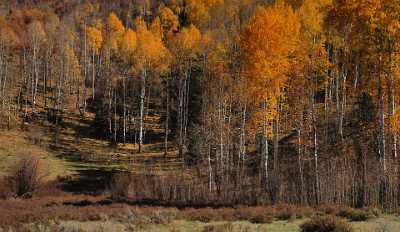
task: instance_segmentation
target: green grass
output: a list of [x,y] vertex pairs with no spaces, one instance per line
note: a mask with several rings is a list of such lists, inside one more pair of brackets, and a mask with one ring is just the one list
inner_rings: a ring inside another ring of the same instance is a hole
[[[59,228],[62,228],[67,231],[77,230],[90,232],[99,231],[107,231],[111,232],[116,231],[131,231],[128,229],[137,229],[132,231],[155,232],[169,232],[173,231],[186,232],[202,232],[207,227],[213,226],[217,227],[229,224],[232,232],[245,232],[249,231],[260,232],[300,232],[300,225],[307,219],[288,221],[275,221],[269,224],[253,224],[247,221],[225,222],[225,221],[205,223],[195,221],[175,220],[168,224],[153,224],[149,223],[139,224],[132,224],[128,221],[114,220],[109,220],[83,222],[73,221],[65,221],[57,222]],[[386,215],[385,216],[363,222],[350,222],[355,232],[395,232],[400,231],[400,219],[394,216]]]

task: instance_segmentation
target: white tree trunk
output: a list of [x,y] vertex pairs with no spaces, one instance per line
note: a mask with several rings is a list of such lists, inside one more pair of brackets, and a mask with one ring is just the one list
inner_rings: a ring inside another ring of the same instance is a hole
[[343,126],[345,113],[346,107],[346,84],[347,74],[347,70],[343,70],[342,79],[342,98],[340,106],[339,119],[339,134],[341,138],[342,140],[343,138]]
[[139,154],[142,150],[143,140],[144,120],[144,107],[145,93],[146,83],[147,71],[145,67],[142,72],[141,79],[141,85],[140,104],[140,120],[139,139]]

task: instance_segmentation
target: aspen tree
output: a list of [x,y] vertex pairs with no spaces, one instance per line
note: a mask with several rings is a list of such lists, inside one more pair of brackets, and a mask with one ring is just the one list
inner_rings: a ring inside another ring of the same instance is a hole
[[164,46],[161,40],[161,38],[155,35],[150,31],[148,29],[145,22],[137,18],[136,23],[137,46],[135,52],[135,68],[139,73],[141,81],[140,102],[139,119],[140,117],[139,126],[139,152],[142,152],[144,125],[144,108],[146,92],[146,87],[150,71],[152,67],[155,68],[168,55],[168,51]]
[[101,46],[102,46],[103,40],[102,31],[97,28],[92,26],[88,26],[84,29],[86,30],[86,35],[88,43],[88,45],[92,53],[92,98],[94,101],[95,95],[95,82],[96,74],[95,55],[99,55]]
[[[259,9],[243,30],[242,35],[241,47],[243,51],[245,65],[246,75],[249,79],[249,90],[253,96],[256,102],[264,103],[266,107],[264,107],[265,120],[269,117],[273,119],[274,129],[274,162],[273,166],[274,176],[274,192],[273,201],[278,200],[276,199],[279,186],[278,175],[278,126],[279,100],[283,95],[283,89],[287,79],[286,75],[290,66],[290,57],[298,47],[300,40],[300,21],[298,16],[291,8],[286,6],[281,2],[277,2],[273,7]],[[267,144],[268,142],[267,127],[263,134]],[[265,153],[265,160],[269,159],[268,149]],[[266,121],[260,121],[267,125]],[[265,169],[268,168],[266,163]]]

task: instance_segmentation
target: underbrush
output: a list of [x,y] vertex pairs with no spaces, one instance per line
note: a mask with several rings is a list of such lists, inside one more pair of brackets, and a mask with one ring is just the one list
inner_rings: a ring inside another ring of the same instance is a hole
[[289,205],[284,204],[268,207],[264,207],[260,206],[256,207],[241,206],[234,208],[201,208],[197,209],[191,208],[183,209],[180,214],[182,219],[186,219],[196,221],[204,222],[206,223],[212,221],[248,221],[255,224],[264,224],[271,223],[275,220],[283,220],[287,221],[309,217],[314,216],[314,209],[307,207],[297,207]]
[[324,216],[322,217],[316,217],[304,223],[300,226],[301,230],[301,232],[352,232],[353,230],[350,224],[344,220],[333,216]]
[[373,217],[372,213],[371,213],[366,210],[357,209],[349,208],[344,208],[339,211],[337,215],[338,216],[345,218],[351,221],[366,221],[372,217]]
[[44,175],[41,171],[41,164],[39,160],[36,155],[26,154],[16,163],[9,169],[11,170],[8,176],[2,178],[2,186],[0,190],[2,197],[19,197],[28,198],[33,196],[42,187]]
[[[0,200],[0,225],[6,228],[19,228],[28,224],[38,224],[47,225],[51,222],[65,221],[80,222],[104,222],[111,221],[121,223],[135,231],[142,231],[150,225],[169,225],[176,220],[189,221],[195,221],[214,224],[207,227],[207,231],[224,231],[224,228],[228,228],[230,223],[241,221],[247,221],[253,224],[267,224],[281,220],[290,222],[297,219],[314,218],[303,225],[303,232],[313,231],[309,228],[325,228],[329,230],[314,230],[318,231],[329,232],[331,228],[337,228],[341,230],[331,230],[337,232],[349,232],[345,218],[351,221],[363,221],[380,215],[380,210],[373,208],[358,209],[342,208],[336,206],[302,207],[284,204],[269,206],[246,206],[211,208],[184,208],[138,205],[133,202],[123,201],[115,201],[108,195],[94,196],[69,194],[58,190],[55,183],[47,183],[31,198],[11,198]],[[247,231],[245,227],[238,230],[236,226],[233,231]],[[228,225],[222,225],[218,222],[223,222]]]

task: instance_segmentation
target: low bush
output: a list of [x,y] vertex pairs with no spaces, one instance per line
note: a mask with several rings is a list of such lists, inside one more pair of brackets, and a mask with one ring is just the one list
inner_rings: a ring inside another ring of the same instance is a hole
[[265,224],[272,223],[273,221],[273,216],[269,215],[255,215],[250,218],[249,219],[250,222],[256,224]]
[[11,166],[11,172],[9,176],[5,180],[6,184],[12,193],[15,197],[19,197],[28,198],[33,196],[39,189],[42,185],[44,176],[40,175],[40,160],[36,156],[32,155],[27,155],[19,160],[12,168]]
[[339,211],[339,209],[337,205],[327,204],[322,204],[320,205],[315,209],[321,214],[336,215]]
[[219,220],[220,218],[216,211],[210,208],[196,209],[195,209],[189,208],[191,209],[186,209],[183,216],[186,220],[187,219],[194,221],[199,221],[205,223],[207,223],[213,220]]
[[241,207],[236,210],[235,216],[236,220],[246,220],[252,222],[250,223],[260,224],[271,223],[273,220],[274,216],[272,210],[268,208],[262,207]]
[[[9,182],[8,178],[0,177],[0,199],[6,199],[12,196],[13,194],[12,187]],[[1,232],[1,229],[0,231]]]
[[132,184],[131,175],[128,173],[117,173],[112,176],[112,177],[108,187],[109,187],[109,191],[112,199],[117,201],[124,200],[128,199],[130,197],[132,188]]
[[351,221],[365,221],[372,217],[372,213],[371,215],[368,211],[358,209],[348,208],[343,208],[345,209],[341,209],[337,215],[338,216],[346,218]]
[[304,223],[300,226],[301,230],[301,232],[351,232],[353,231],[349,223],[343,220],[337,218],[333,216],[326,216],[324,217],[317,217],[310,220]]
[[378,217],[379,217],[382,213],[381,209],[373,207],[371,208],[367,208],[363,210],[366,210],[371,216]]
[[315,216],[316,214],[316,212],[314,208],[308,207],[300,207],[296,208],[296,219],[306,218],[310,218]]
[[297,218],[297,211],[295,207],[294,206],[286,205],[279,205],[275,207],[275,217],[279,220],[289,220]]

